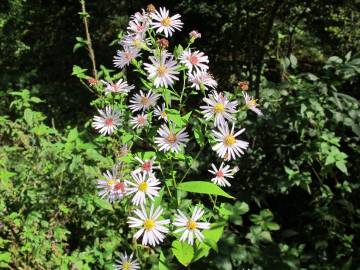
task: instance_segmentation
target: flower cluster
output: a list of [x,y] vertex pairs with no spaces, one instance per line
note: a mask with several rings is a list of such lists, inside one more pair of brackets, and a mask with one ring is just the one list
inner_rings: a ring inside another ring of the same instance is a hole
[[[203,242],[204,236],[201,231],[210,229],[210,223],[203,220],[206,215],[202,206],[193,206],[191,215],[187,216],[183,210],[164,209],[155,198],[161,198],[166,191],[173,197],[171,190],[176,192],[177,182],[173,161],[184,153],[188,144],[192,143],[190,119],[190,115],[210,130],[206,135],[213,151],[222,162],[218,168],[213,162],[209,171],[213,176],[209,181],[221,187],[231,187],[230,181],[239,168],[226,163],[236,160],[243,155],[250,144],[238,137],[246,130],[237,126],[237,114],[244,109],[253,111],[259,116],[263,115],[255,99],[245,92],[249,87],[241,84],[244,102],[243,108],[239,108],[240,102],[236,94],[218,91],[218,84],[209,71],[209,58],[205,53],[190,46],[202,35],[195,30],[189,33],[188,47],[175,46],[173,51],[169,50],[172,46],[168,39],[183,28],[180,14],[171,15],[166,8],[155,9],[152,5],[147,9],[132,15],[126,33],[119,42],[121,48],[113,59],[114,66],[121,69],[129,67],[139,76],[142,85],[139,89],[128,82],[122,71],[116,82],[109,80],[100,80],[103,87],[103,95],[106,108],[98,110],[99,115],[94,117],[92,125],[101,135],[111,135],[110,139],[117,140],[117,134],[129,134],[131,139],[130,147],[125,147],[120,156],[131,156],[126,165],[128,170],[123,170],[122,159],[111,171],[106,171],[97,183],[99,196],[112,203],[121,200],[132,209],[132,214],[127,221],[129,227],[137,230],[134,234],[135,240],[142,239],[140,244],[154,246],[163,242],[169,232],[191,245],[196,241]],[[139,269],[139,262],[123,252],[115,267],[119,269]],[[204,96],[198,110],[185,110],[186,115],[182,112],[190,95],[200,94]],[[142,153],[132,154],[130,148],[137,139],[141,140],[144,148],[153,148],[154,153],[145,157]],[[162,217],[174,215],[173,221]],[[167,183],[167,176],[172,180],[172,184]],[[143,134],[152,134],[151,138]],[[180,181],[186,178],[187,172]],[[128,105],[123,104],[128,99]]]

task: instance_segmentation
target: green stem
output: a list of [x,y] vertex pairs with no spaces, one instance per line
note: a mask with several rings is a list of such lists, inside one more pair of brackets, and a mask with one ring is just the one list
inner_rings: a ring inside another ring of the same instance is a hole
[[181,179],[179,183],[183,183],[182,182],[188,174],[194,162],[195,161],[197,160],[204,147],[201,147],[200,149],[191,163],[188,167],[185,173]]

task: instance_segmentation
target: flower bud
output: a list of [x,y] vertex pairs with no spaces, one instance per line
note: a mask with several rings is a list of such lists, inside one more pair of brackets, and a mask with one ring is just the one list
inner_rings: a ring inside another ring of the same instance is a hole
[[165,38],[160,38],[162,39],[157,39],[157,42],[158,44],[161,48],[165,49],[169,47],[169,41]]
[[96,83],[97,85],[99,81],[94,78],[90,77],[87,79],[87,81],[90,87],[92,87],[96,85]]
[[193,30],[189,33],[190,38],[196,40],[194,39],[201,38],[201,33],[197,32],[199,31]]
[[246,91],[249,89],[249,83],[246,81],[240,81],[242,82],[238,82],[238,86],[241,90]]
[[148,4],[146,10],[148,13],[152,13],[156,11],[156,9],[154,5],[153,4],[149,4],[149,6]]

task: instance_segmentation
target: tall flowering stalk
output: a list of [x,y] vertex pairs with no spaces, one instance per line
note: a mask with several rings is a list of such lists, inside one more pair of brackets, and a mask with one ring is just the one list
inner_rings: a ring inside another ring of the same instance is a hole
[[[114,67],[118,69],[116,73],[107,72],[99,83],[89,85],[100,95],[94,103],[99,113],[92,118],[94,131],[112,146],[115,165],[111,174],[108,170],[97,182],[99,196],[111,203],[118,204],[128,213],[126,220],[133,235],[134,243],[128,245],[134,250],[144,246],[150,248],[161,245],[168,245],[172,240],[172,252],[179,261],[184,264],[177,244],[188,245],[188,249],[211,249],[203,242],[208,238],[216,242],[208,232],[219,225],[215,217],[219,205],[218,196],[232,198],[224,189],[230,188],[235,181],[238,161],[248,148],[245,130],[238,121],[240,113],[251,110],[259,116],[263,116],[258,104],[248,93],[228,92],[220,88],[210,70],[211,61],[207,55],[195,46],[196,39],[205,37],[195,30],[190,32],[187,45],[172,44],[171,38],[182,30],[183,24],[180,14],[175,14],[163,7],[157,9],[152,4],[146,9],[132,15],[127,28],[127,32],[119,42],[119,47],[113,60]],[[117,269],[137,269],[143,262],[137,260],[133,254],[129,258],[124,250],[117,265]],[[189,177],[193,165],[199,162],[207,166],[204,170],[208,181],[195,181]],[[125,74],[134,73],[130,82]],[[208,204],[205,196],[209,196],[213,205]],[[188,192],[188,198],[184,199],[184,191]],[[208,153],[203,149],[212,149]],[[189,209],[189,197],[192,203]],[[219,168],[214,165],[221,164]]]

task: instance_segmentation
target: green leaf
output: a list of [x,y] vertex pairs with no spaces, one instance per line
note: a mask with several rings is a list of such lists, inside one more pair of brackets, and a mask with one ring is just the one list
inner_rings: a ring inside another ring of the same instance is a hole
[[203,257],[207,256],[211,248],[213,248],[216,252],[217,250],[217,243],[220,239],[223,233],[224,227],[224,223],[214,223],[209,230],[204,230],[203,232],[204,238],[204,242],[200,243],[197,247],[195,251],[195,253],[193,261],[196,261]]
[[175,122],[176,127],[182,127],[185,123],[181,116],[180,117],[180,112],[174,109],[166,109],[165,111],[169,118],[174,124]]
[[204,146],[205,142],[205,138],[203,133],[199,127],[195,127],[193,131],[194,132],[194,136],[196,140],[196,141],[201,147]]
[[271,235],[269,231],[262,231],[259,236],[260,236],[261,240],[267,241],[270,242],[272,241],[272,239]]
[[76,77],[85,79],[88,77],[85,74],[85,73],[87,70],[88,69],[83,69],[80,67],[76,65],[74,65],[73,68],[72,74],[70,75],[78,76]]
[[336,161],[335,165],[336,165],[337,168],[345,174],[348,175],[348,173],[346,165],[344,160],[339,160],[341,161]]
[[73,53],[77,51],[78,49],[84,46],[84,44],[82,43],[76,43],[73,48]]
[[192,113],[191,110],[190,112],[181,117],[183,121],[185,124],[188,123],[190,117]]
[[222,197],[230,198],[234,199],[234,197],[224,191],[218,186],[210,182],[202,181],[190,181],[188,182],[180,183],[177,187],[177,189],[189,192],[206,194],[224,196]]
[[187,266],[190,264],[194,256],[194,248],[186,242],[181,242],[178,240],[176,240],[172,242],[172,248],[171,248],[173,253],[177,259],[182,265]]
[[235,214],[240,215],[242,215],[248,212],[249,211],[249,207],[247,203],[243,202],[236,202],[235,205],[236,210],[237,210]]
[[9,263],[11,260],[11,253],[9,252],[1,252],[0,255],[0,262],[4,262]]
[[204,243],[214,250],[218,253],[218,250],[217,243],[211,239],[206,239],[205,238]]
[[169,266],[167,265],[166,258],[161,250],[160,254],[159,263],[159,270],[170,270]]
[[94,201],[100,208],[102,208],[108,210],[113,211],[113,208],[111,204],[107,201],[103,199],[96,197],[95,196]]
[[290,60],[291,66],[292,68],[296,68],[297,66],[297,62],[298,64],[297,58],[292,54],[290,54]]
[[29,126],[32,126],[33,124],[33,111],[31,109],[27,108],[26,110],[25,108],[24,114],[24,118],[26,122]]
[[130,141],[133,137],[133,135],[131,134],[127,134],[123,136],[122,137],[121,139],[123,144],[125,144]]
[[271,222],[266,222],[265,225],[269,230],[275,231],[280,229],[280,227],[277,223]]

